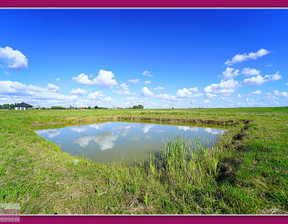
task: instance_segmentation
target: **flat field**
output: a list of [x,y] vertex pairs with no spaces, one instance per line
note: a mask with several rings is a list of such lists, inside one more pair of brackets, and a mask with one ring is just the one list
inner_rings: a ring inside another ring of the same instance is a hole
[[[21,207],[21,214],[204,214],[288,214],[288,107],[274,108],[193,109],[159,109],[129,110],[125,109],[115,110],[62,110],[54,111],[50,110],[6,111],[0,111],[0,203],[19,203]],[[156,158],[152,156],[148,162],[127,166],[117,164],[103,165],[84,159],[71,156],[61,151],[60,147],[38,136],[33,130],[43,127],[57,127],[71,125],[91,124],[106,120],[127,121],[186,123],[190,125],[201,126],[221,126],[229,130],[219,139],[218,143],[212,150],[208,150],[199,144],[197,153],[191,151],[191,146],[180,137],[172,138],[163,145],[161,156]]]

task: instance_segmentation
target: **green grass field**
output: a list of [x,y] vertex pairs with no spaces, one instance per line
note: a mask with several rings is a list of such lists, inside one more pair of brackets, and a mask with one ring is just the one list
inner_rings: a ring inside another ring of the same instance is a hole
[[[273,108],[198,109],[112,110],[93,110],[37,111],[33,110],[25,111],[0,111],[0,203],[19,203],[21,207],[21,214],[179,214],[288,214],[288,107]],[[209,126],[220,125],[229,130],[223,137],[219,139],[218,144],[210,151],[198,144],[199,151],[192,151],[192,146],[180,137],[171,138],[163,145],[161,157],[156,159],[151,156],[150,160],[133,166],[126,166],[117,164],[105,165],[74,157],[62,152],[60,147],[38,136],[33,130],[43,127],[55,127],[93,123],[108,120],[113,120],[155,122],[188,123],[197,126]],[[78,159],[78,164],[72,161]]]

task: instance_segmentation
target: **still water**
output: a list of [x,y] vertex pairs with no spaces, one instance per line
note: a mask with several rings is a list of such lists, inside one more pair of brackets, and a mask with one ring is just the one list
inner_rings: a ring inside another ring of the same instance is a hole
[[155,124],[129,123],[125,122],[107,122],[103,123],[100,123],[88,125],[68,127],[54,129],[36,130],[37,134],[56,144],[61,146],[63,152],[67,152],[71,155],[87,158],[102,163],[107,164],[113,162],[119,162],[127,164],[131,164],[135,162],[149,158],[150,153],[159,153],[164,141],[168,138],[180,134],[185,138],[195,138],[205,140],[209,139],[209,145],[216,143],[218,137],[226,131],[225,129],[206,128],[182,126]]

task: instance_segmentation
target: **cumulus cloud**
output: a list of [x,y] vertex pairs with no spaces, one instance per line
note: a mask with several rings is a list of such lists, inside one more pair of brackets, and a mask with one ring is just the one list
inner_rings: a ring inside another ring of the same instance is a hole
[[86,85],[90,85],[95,84],[93,80],[90,80],[88,76],[83,73],[79,74],[77,77],[73,77],[72,80],[73,80],[80,84]]
[[217,96],[217,95],[211,93],[207,93],[206,96],[206,97],[210,99],[211,98],[213,98]]
[[263,78],[261,75],[250,77],[252,78],[244,79],[243,83],[249,85],[260,85],[266,82],[273,81],[275,81],[281,79],[282,77],[279,73],[279,71],[274,74],[270,75],[265,75]]
[[201,102],[204,104],[210,104],[212,102],[208,99],[206,99]]
[[106,71],[101,69],[99,72],[97,77],[93,80],[98,87],[103,88],[112,89],[114,85],[117,85],[117,81],[114,79],[114,74],[110,71]]
[[239,94],[238,93],[237,98],[242,98],[242,96],[243,95]]
[[114,91],[111,92],[121,95],[128,95],[132,94],[130,93],[128,85],[127,85],[124,83],[123,82],[120,86],[121,89],[117,91],[112,90]]
[[251,77],[253,78],[244,79],[243,83],[249,85],[260,85],[268,81],[265,79],[260,75],[256,76]]
[[130,82],[134,84],[138,83],[140,80],[141,79],[132,79],[127,81]]
[[60,87],[57,86],[53,84],[49,83],[48,82],[47,89],[52,91],[55,92],[59,92],[60,91]]
[[151,72],[146,70],[141,74],[148,77],[152,77]]
[[[184,98],[192,97],[193,96],[193,92],[198,92],[198,88],[196,87],[192,88],[186,89],[188,88],[179,89],[177,92],[177,97]],[[195,96],[197,97],[199,96],[194,95],[195,98]]]
[[166,100],[176,100],[176,97],[171,95],[165,94],[160,94],[155,97]]
[[114,85],[116,85],[118,84],[116,80],[114,78],[114,74],[110,71],[106,71],[101,69],[99,72],[97,77],[92,80],[86,75],[83,73],[79,74],[77,77],[73,77],[72,80],[73,80],[80,84],[87,85],[92,85],[94,84],[100,88],[112,89]]
[[159,86],[153,89],[157,91],[158,90],[164,90],[165,88],[161,86]]
[[239,71],[238,69],[234,70],[234,68],[228,67],[226,69],[222,74],[224,79],[231,79],[239,75]]
[[246,76],[255,76],[260,75],[260,71],[256,69],[252,68],[246,68],[242,69],[242,74],[244,74]]
[[96,91],[92,93],[90,93],[87,97],[87,99],[100,99],[100,98],[105,96],[103,95],[102,91]]
[[25,55],[19,51],[18,50],[14,50],[10,47],[6,46],[5,48],[1,48],[0,46],[0,62],[4,62],[2,63],[9,69],[14,70],[18,70],[29,67],[28,66],[28,61]]
[[251,52],[247,54],[247,53],[242,54],[238,54],[233,57],[232,58],[231,60],[227,60],[225,63],[225,65],[230,66],[228,65],[233,65],[233,64],[242,62],[250,59],[254,59],[254,60],[258,58],[266,55],[270,53],[270,51],[268,51],[265,49],[261,49],[256,52]]
[[78,100],[77,96],[59,94],[59,87],[55,85],[50,83],[45,87],[36,86],[32,85],[26,85],[16,81],[15,82],[11,81],[0,81],[0,93],[1,103],[14,101],[15,102],[23,101],[31,104],[35,103],[47,106],[48,105],[63,105],[63,103],[73,103]]
[[260,95],[262,93],[261,90],[257,90],[255,91],[250,93],[249,95]]
[[221,81],[219,84],[212,84],[208,86],[205,87],[204,90],[206,93],[219,94],[228,95],[235,92],[234,91],[239,87],[239,82],[233,79],[230,79],[226,81],[222,80]]
[[274,90],[273,92],[276,97],[287,98],[288,98],[288,92],[279,92],[278,90]]
[[72,89],[70,92],[71,95],[84,95],[88,92],[86,90],[81,88],[76,88],[78,89]]
[[141,91],[141,96],[146,97],[152,97],[154,95],[147,87],[143,87]]
[[267,81],[275,81],[281,79],[282,77],[279,73],[279,71],[278,71],[274,74],[270,75],[266,75],[263,77],[267,79]]
[[144,82],[146,84],[150,84],[152,82],[149,80]]
[[48,97],[48,95],[54,96],[54,94],[58,92],[60,89],[59,87],[53,84],[49,83],[46,88],[41,87],[37,86],[29,85],[28,86],[19,82],[15,81],[16,82],[10,81],[0,81],[0,94],[17,95],[28,95],[36,97],[39,97],[45,95]]

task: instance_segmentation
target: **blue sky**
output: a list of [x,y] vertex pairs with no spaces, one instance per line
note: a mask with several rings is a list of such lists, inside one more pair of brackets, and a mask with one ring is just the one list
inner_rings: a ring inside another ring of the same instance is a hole
[[20,102],[24,101],[35,106],[85,106],[128,107],[141,103],[146,108],[243,107],[252,106],[288,106],[288,98],[287,58],[288,52],[288,11],[283,9],[139,9],[7,9],[0,9],[0,104]]

